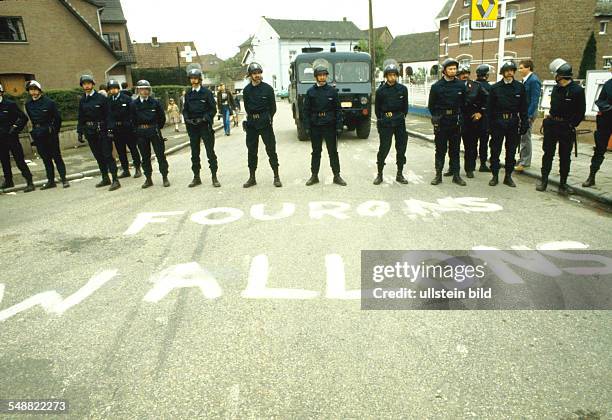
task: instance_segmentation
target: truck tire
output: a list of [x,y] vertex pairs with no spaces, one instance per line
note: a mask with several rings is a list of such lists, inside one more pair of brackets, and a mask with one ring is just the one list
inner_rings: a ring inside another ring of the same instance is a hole
[[300,121],[296,121],[297,133],[298,139],[301,141],[308,141],[309,139],[309,137],[303,127]]
[[359,122],[356,127],[356,133],[358,138],[363,139],[367,139],[369,136],[371,128],[371,120],[368,118]]

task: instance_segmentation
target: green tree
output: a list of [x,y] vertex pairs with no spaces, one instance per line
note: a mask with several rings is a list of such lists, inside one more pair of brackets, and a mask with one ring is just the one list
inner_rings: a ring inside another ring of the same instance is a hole
[[208,75],[213,80],[227,84],[231,84],[235,81],[245,77],[246,73],[246,68],[241,64],[241,60],[239,56],[235,56],[221,63],[218,68],[209,72]]
[[589,39],[584,50],[579,72],[579,79],[586,79],[587,71],[596,69],[597,46],[595,37],[592,31]]
[[[382,68],[386,55],[386,51],[384,46],[380,42],[376,41],[374,42],[375,60],[375,64],[377,68]],[[370,53],[369,46],[367,45],[370,43],[366,40],[359,40],[358,46],[362,52]]]

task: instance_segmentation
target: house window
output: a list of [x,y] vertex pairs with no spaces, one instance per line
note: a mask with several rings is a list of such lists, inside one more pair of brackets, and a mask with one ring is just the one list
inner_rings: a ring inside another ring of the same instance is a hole
[[471,64],[471,60],[469,59],[461,59],[463,60],[459,60],[459,67],[465,67],[463,66],[469,67]]
[[470,22],[469,19],[465,19],[460,22],[460,43],[466,43],[470,42],[471,38]]
[[444,42],[444,55],[447,56],[448,56],[449,52],[449,47],[448,38],[446,38]]
[[517,13],[516,9],[508,9],[506,13],[505,23],[506,25],[506,37],[512,37],[516,35],[516,23]]
[[609,57],[603,57],[604,65],[604,69],[608,69],[612,68],[612,56],[607,56]]
[[112,33],[104,33],[103,36],[106,41],[112,49],[114,51],[122,51],[120,35],[117,31]]
[[20,17],[0,17],[0,42],[25,42],[27,41],[23,23],[23,19]]
[[293,61],[293,59],[296,55],[297,51],[295,50],[290,50],[289,53],[289,61]]
[[599,34],[601,35],[605,35],[607,32],[608,21],[601,21],[600,24]]

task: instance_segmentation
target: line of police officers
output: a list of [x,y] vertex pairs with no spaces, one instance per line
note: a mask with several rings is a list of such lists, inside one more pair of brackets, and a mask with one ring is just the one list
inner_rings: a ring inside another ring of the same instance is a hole
[[[492,172],[491,186],[498,185],[501,149],[505,147],[505,173],[503,184],[516,188],[511,176],[515,165],[515,156],[520,137],[530,127],[527,115],[528,101],[523,84],[515,80],[516,64],[509,60],[499,69],[503,79],[492,85],[488,82],[489,65],[478,66],[476,82],[469,79],[470,67],[460,67],[455,59],[447,59],[442,63],[443,77],[432,86],[428,103],[435,134],[435,175],[431,185],[441,184],[446,153],[450,159],[448,175],[456,185],[467,185],[460,175],[460,141],[464,143],[464,168],[468,178],[473,178],[478,156],[480,160],[479,172]],[[138,96],[134,101],[113,79],[108,83],[109,97],[96,92],[94,78],[84,74],[79,81],[84,93],[79,102],[77,133],[80,143],[85,137],[98,164],[102,179],[95,187],[110,186],[110,191],[120,188],[119,178],[130,177],[127,148],[131,151],[136,178],[145,175],[144,189],[152,186],[151,147],[155,153],[164,187],[170,186],[162,129],[167,118],[159,101],[151,97],[151,85],[144,79],[136,84]],[[576,140],[576,127],[583,120],[586,108],[584,90],[572,78],[572,67],[562,59],[552,61],[550,68],[558,81],[552,92],[550,114],[544,121],[542,178],[537,187],[538,192],[546,190],[557,143],[560,157],[560,193],[571,193],[567,178],[570,170],[571,152]],[[341,175],[336,141],[343,128],[342,112],[337,90],[327,83],[328,69],[316,64],[314,71],[316,82],[308,91],[304,103],[303,123],[312,143],[311,174],[306,186],[318,183],[322,146],[325,140],[335,184],[347,186]],[[249,178],[243,186],[247,188],[256,185],[259,137],[262,138],[274,176],[273,186],[282,187],[273,124],[276,107],[274,91],[262,78],[263,68],[257,63],[251,63],[247,70],[250,82],[243,91],[247,119],[243,124],[248,152]],[[384,67],[385,82],[376,90],[375,112],[380,140],[375,185],[382,184],[385,161],[395,136],[397,183],[408,184],[402,172],[406,162],[407,135],[405,121],[408,110],[408,90],[398,82],[399,70],[394,62]],[[200,140],[204,143],[214,188],[220,186],[217,176],[218,167],[213,122],[217,109],[213,93],[202,85],[202,73],[198,68],[188,72],[191,88],[186,94],[183,114],[190,140],[193,177],[189,187],[200,185]],[[54,102],[42,94],[42,85],[31,80],[26,86],[31,98],[25,106],[32,125],[32,139],[44,163],[48,180],[41,189],[55,188],[54,162],[64,187],[69,187],[59,145],[60,115]],[[34,190],[31,174],[25,162],[18,134],[27,124],[27,117],[13,102],[5,99],[0,84],[0,156],[4,172],[4,188],[14,187],[10,165],[10,153],[27,182],[25,193]],[[596,145],[589,176],[582,186],[595,186],[595,175],[601,166],[612,129],[612,79],[605,84],[597,103],[600,111],[597,117]],[[114,142],[123,170],[120,176],[111,150]],[[488,146],[490,150],[490,168],[486,166]]]

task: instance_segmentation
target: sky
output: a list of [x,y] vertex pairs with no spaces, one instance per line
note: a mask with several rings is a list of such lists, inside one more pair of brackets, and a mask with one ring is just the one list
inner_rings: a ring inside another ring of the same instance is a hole
[[[139,42],[149,42],[152,36],[157,36],[160,42],[179,41],[195,41],[199,54],[214,53],[224,60],[238,53],[238,46],[257,30],[262,16],[280,19],[295,19],[340,20],[344,17],[352,21],[361,29],[368,29],[368,0],[326,0],[322,1],[270,0],[235,0],[231,1],[173,0],[121,0],[122,5],[132,40]],[[393,36],[436,30],[435,17],[441,9],[446,0],[373,0],[373,18],[375,27],[388,26]]]

